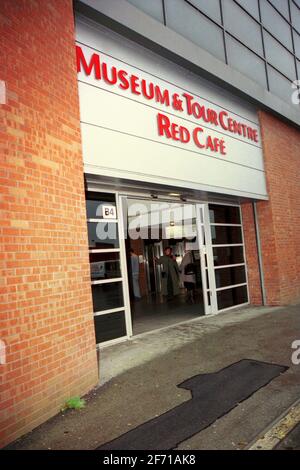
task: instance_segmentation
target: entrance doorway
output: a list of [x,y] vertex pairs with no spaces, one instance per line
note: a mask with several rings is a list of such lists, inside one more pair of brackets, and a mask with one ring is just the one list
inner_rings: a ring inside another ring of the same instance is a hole
[[[86,198],[87,221],[94,321],[97,348],[128,339],[134,335],[192,319],[197,319],[200,315],[214,313],[249,304],[249,299],[241,211],[238,204],[177,200],[152,198],[146,194],[142,196],[135,192],[130,197],[127,192],[120,193],[116,191],[106,192],[96,185],[87,187]],[[194,271],[190,272],[194,282],[192,286],[187,284],[188,279],[183,279],[186,272],[182,265],[187,252],[191,257],[187,264],[194,264]],[[174,270],[171,283],[166,282],[166,263],[163,259],[169,246],[168,260],[172,257]],[[193,286],[192,295],[188,295],[188,288]],[[132,264],[137,268],[133,277]]]
[[199,205],[131,198],[124,198],[123,203],[126,207],[127,227],[126,249],[133,334],[138,334],[196,318],[205,314],[206,309],[205,300],[209,282],[206,265],[203,207]]

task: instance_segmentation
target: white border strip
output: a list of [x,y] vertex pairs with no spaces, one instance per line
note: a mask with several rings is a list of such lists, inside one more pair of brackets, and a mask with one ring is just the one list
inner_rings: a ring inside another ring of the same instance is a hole
[[117,277],[119,278],[115,278],[105,279],[101,280],[91,281],[91,285],[99,285],[111,283],[121,282],[123,281],[123,277]]

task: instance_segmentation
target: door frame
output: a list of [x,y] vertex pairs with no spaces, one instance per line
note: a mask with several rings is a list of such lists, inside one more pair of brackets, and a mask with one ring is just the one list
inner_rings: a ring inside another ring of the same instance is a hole
[[[214,267],[211,234],[209,220],[209,212],[208,203],[194,203],[196,212],[196,219],[200,260],[203,293],[204,311],[205,315],[217,312],[217,306],[216,289],[214,271]],[[203,238],[203,233],[204,233],[205,242]],[[208,304],[208,295],[210,300]],[[207,278],[209,284],[207,286]]]
[[[217,312],[217,305],[215,283],[213,264],[213,257],[211,237],[209,221],[209,214],[208,203],[199,203],[195,201],[176,201],[168,200],[169,203],[192,204],[195,208],[195,212],[199,253],[199,259],[201,271],[204,309],[205,315]],[[127,223],[125,223],[125,216],[127,219],[127,214],[128,208],[127,199],[130,198],[134,199],[136,195],[132,194],[127,195],[125,194],[116,192],[116,198],[119,217],[120,252],[121,267],[123,274],[123,290],[125,309],[125,313],[127,332],[127,338],[133,337],[132,318],[129,293],[128,267],[127,264],[125,240],[127,228]],[[207,267],[209,286],[207,286],[206,270],[205,255],[207,262]],[[137,197],[142,200],[152,200],[148,197]],[[159,202],[164,199],[157,198],[154,202]],[[210,306],[208,303],[208,294],[210,297]],[[204,230],[205,245],[203,237]]]

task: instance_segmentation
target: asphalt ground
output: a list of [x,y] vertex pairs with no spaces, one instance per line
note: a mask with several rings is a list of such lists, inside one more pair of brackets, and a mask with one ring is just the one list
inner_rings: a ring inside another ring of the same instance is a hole
[[[117,438],[191,400],[191,391],[183,388],[178,388],[178,384],[200,374],[211,374],[246,359],[284,366],[288,368],[284,373],[279,374],[238,403],[194,435],[185,439],[178,445],[178,449],[244,449],[300,397],[300,366],[291,362],[293,340],[300,339],[300,306],[280,308],[251,308],[230,312],[180,325],[107,348],[100,353],[100,373],[104,376],[103,385],[92,391],[87,397],[87,406],[80,411],[70,410],[59,414],[9,446],[10,449],[96,449]],[[216,388],[215,400],[222,402],[224,398],[224,384]]]

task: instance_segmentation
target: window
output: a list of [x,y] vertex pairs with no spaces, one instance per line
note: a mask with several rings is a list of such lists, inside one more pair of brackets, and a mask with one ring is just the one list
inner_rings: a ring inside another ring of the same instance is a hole
[[124,310],[119,312],[102,315],[97,316],[96,315],[94,319],[95,323],[96,343],[98,344],[121,337],[126,336],[126,327],[125,314]]
[[88,192],[88,199],[86,199],[86,211],[88,219],[103,219],[103,209],[102,211],[103,206],[111,206],[116,207],[115,199],[114,195],[110,194],[103,194],[95,192]]
[[240,212],[239,207],[222,205],[210,204],[209,207],[210,222],[213,223],[239,224],[241,223],[240,216]]
[[118,281],[119,282],[113,282],[101,284],[92,284],[92,292],[94,312],[97,312],[124,307],[124,304],[122,288],[122,282]]
[[224,309],[229,308],[236,305],[241,305],[247,303],[248,301],[247,287],[245,286],[236,287],[217,291],[217,299],[218,309],[220,310]]
[[102,220],[97,222],[92,222],[88,221],[88,229],[89,249],[102,249],[115,248],[119,247],[118,230],[117,223],[111,222],[106,222]]
[[213,258],[218,310],[225,309],[234,306],[244,304],[248,302],[246,266],[245,262],[240,209],[238,206],[234,206],[214,204],[209,204],[209,212],[212,241]]
[[[125,315],[124,288],[120,257],[119,231],[117,215],[115,195],[96,192],[86,192],[86,205],[89,247],[89,252],[91,279],[91,284],[96,340],[97,344],[127,335]],[[115,218],[106,219],[104,216],[103,206],[108,206],[113,209],[112,214]]]
[[245,265],[230,267],[215,269],[216,288],[220,288],[237,284],[246,284],[246,280]]
[[95,280],[116,278],[120,278],[121,276],[120,257],[119,253],[115,252],[104,252],[100,253],[90,253],[90,258],[91,280]]
[[242,236],[241,227],[229,226],[223,225],[225,226],[211,226],[211,230],[212,242],[215,245],[220,245],[237,244],[241,244],[242,242]]
[[213,253],[214,265],[217,266],[228,265],[235,264],[244,263],[244,257],[243,246],[226,246],[224,247],[217,247],[213,248]]

